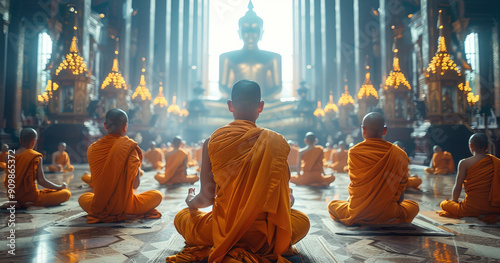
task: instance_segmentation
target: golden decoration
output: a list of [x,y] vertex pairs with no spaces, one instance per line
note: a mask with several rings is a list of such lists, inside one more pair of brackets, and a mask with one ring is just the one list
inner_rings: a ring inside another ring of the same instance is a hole
[[70,53],[66,54],[65,58],[61,63],[57,69],[55,74],[58,75],[63,70],[69,70],[73,73],[71,74],[77,75],[82,74],[82,73],[87,71],[87,67],[85,62],[82,57],[78,54],[77,40],[76,36],[73,36],[70,48]]
[[325,113],[328,113],[333,112],[333,113],[338,111],[338,107],[333,102],[333,96],[331,91],[330,90],[329,101],[325,107],[324,110]]
[[157,96],[155,98],[153,102],[153,105],[157,105],[162,108],[166,107],[168,104],[168,103],[163,93],[163,89],[161,81],[160,83],[159,92]]
[[348,91],[348,87],[349,86],[345,85],[345,91],[341,96],[338,102],[338,105],[341,106],[346,106],[350,104],[352,104],[354,107],[354,101],[352,97],[349,93]]
[[[371,83],[370,77],[370,73],[368,71],[365,75],[365,82],[358,93],[358,99],[368,98],[371,96],[372,96],[376,99],[378,99],[378,93],[375,89]],[[368,70],[370,66],[366,66],[367,71]]]
[[141,74],[140,81],[140,83],[136,89],[132,96],[132,99],[136,99],[139,95],[140,97],[140,99],[144,101],[147,100],[151,100],[151,95],[149,90],[146,86],[146,83],[144,74]]
[[168,107],[167,112],[176,115],[180,114],[181,110],[179,106],[176,104],[176,100],[177,98],[175,94],[176,93],[174,93],[172,101],[172,104]]
[[319,100],[317,103],[317,108],[314,112],[313,114],[317,117],[321,117],[325,116],[325,113],[321,107],[321,103]]

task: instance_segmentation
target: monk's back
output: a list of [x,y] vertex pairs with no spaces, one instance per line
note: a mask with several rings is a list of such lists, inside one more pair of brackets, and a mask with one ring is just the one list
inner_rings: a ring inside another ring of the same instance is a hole
[[304,163],[302,169],[304,171],[323,171],[323,158],[324,152],[322,147],[320,146],[314,146],[314,148],[304,151],[302,155],[302,159]]
[[492,186],[493,178],[500,175],[495,174],[495,161],[499,165],[500,160],[492,155],[488,155],[474,164],[467,170],[467,174],[464,181],[466,196],[463,203],[473,202],[474,203],[490,203],[490,194],[492,190]]

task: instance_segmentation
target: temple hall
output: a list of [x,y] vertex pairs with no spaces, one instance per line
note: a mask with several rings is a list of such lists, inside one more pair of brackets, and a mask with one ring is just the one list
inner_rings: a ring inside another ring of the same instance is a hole
[[140,262],[275,263],[394,262],[500,262],[500,0],[0,0],[0,181],[0,262]]

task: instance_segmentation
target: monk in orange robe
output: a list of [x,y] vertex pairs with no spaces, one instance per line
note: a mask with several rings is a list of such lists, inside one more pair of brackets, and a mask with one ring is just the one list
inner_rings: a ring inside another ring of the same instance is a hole
[[160,218],[161,214],[155,209],[160,203],[163,197],[161,193],[156,190],[152,190],[139,194],[134,194],[134,189],[137,189],[140,183],[139,168],[142,162],[142,156],[141,151],[137,143],[133,140],[126,136],[128,118],[125,112],[119,109],[112,109],[107,112],[104,124],[104,126],[108,134],[95,142],[88,148],[87,154],[91,175],[91,182],[94,189],[94,193],[85,193],[81,195],[78,201],[83,210],[88,212],[87,219],[87,223],[111,222],[122,221],[126,219],[143,218]]
[[[291,245],[297,242],[307,234],[309,227],[309,218],[304,214],[291,208],[291,192],[289,188],[290,174],[287,163],[289,146],[283,136],[273,131],[257,127],[255,122],[264,107],[264,102],[260,100],[260,86],[252,81],[242,80],[233,85],[231,98],[228,102],[228,108],[233,114],[235,121],[215,131],[203,145],[203,152],[200,193],[195,196],[195,189],[191,188],[186,199],[188,208],[181,210],[174,219],[174,224],[178,232],[185,238],[187,246],[182,252],[175,256],[167,258],[167,262],[193,262],[208,257],[208,262],[268,262],[273,259],[282,262],[289,262],[281,255],[292,254]],[[212,206],[212,212],[202,212],[197,209]]]
[[2,147],[2,152],[0,154],[0,171],[2,170],[6,170],[7,163],[7,159],[9,148],[10,147],[6,144],[3,144]]
[[[15,156],[7,161],[9,172],[5,177],[4,183],[7,190],[7,196],[10,201],[18,201],[16,206],[21,207],[33,205],[36,206],[54,206],[70,200],[71,194],[67,187],[66,182],[59,185],[52,182],[46,179],[42,167],[42,154],[34,151],[37,141],[37,132],[30,128],[24,128],[20,134],[20,141],[21,147],[15,151]],[[46,189],[38,190],[37,186],[37,182]],[[10,189],[14,190],[11,193]],[[10,170],[12,168],[12,174]]]
[[300,163],[301,170],[297,176],[292,176],[289,181],[297,185],[326,186],[327,186],[335,180],[335,178],[333,175],[325,176],[323,172],[323,147],[315,145],[317,139],[313,132],[307,132],[304,140],[306,147],[302,148],[299,152],[299,158],[298,166]]
[[331,156],[331,163],[330,168],[336,172],[344,172],[344,168],[347,166],[348,154],[348,150],[345,149],[346,144],[342,141],[340,141],[338,145],[338,149],[336,151],[332,151]]
[[300,171],[299,170],[298,168],[299,156],[299,152],[300,148],[297,146],[296,142],[290,140],[288,142],[290,146],[290,150],[289,155],[287,160],[291,171],[296,172]]
[[365,116],[362,123],[362,133],[365,140],[349,150],[349,175],[351,182],[348,187],[350,198],[346,201],[335,200],[330,202],[328,209],[332,218],[347,225],[360,224],[387,224],[410,223],[418,213],[419,207],[416,202],[409,200],[404,200],[404,192],[408,179],[408,169],[409,159],[404,151],[398,147],[382,139],[387,131],[384,118],[381,114],[373,112]]
[[58,151],[57,151],[52,154],[52,165],[49,166],[48,169],[51,172],[69,172],[74,171],[74,167],[70,163],[70,159],[68,153],[64,150],[66,150],[66,143],[62,142],[58,144]]
[[430,167],[425,169],[425,173],[428,174],[451,174],[455,173],[455,164],[452,156],[451,153],[450,153],[446,151],[442,151],[442,148],[437,145],[433,147],[434,153],[431,161],[431,165]]
[[323,164],[325,167],[329,167],[331,163],[331,155],[334,150],[331,145],[330,143],[326,143],[324,150],[323,163]]
[[187,147],[185,141],[183,141],[182,146],[183,144],[183,149],[188,155],[187,163],[187,167],[194,167],[198,166],[198,164],[196,160],[192,157],[193,155],[193,147]]
[[[458,167],[458,172],[452,194],[452,200],[446,200],[440,203],[442,211],[439,215],[444,216],[457,218],[464,217],[479,217],[491,222],[500,221],[500,159],[487,153],[489,148],[487,136],[483,133],[476,133],[470,137],[469,146],[471,152],[473,156],[460,161]],[[463,201],[458,201],[462,188],[464,184],[466,196]]]
[[182,148],[182,140],[178,135],[172,139],[173,150],[169,152],[165,155],[166,164],[164,173],[159,173],[155,175],[155,179],[161,184],[169,185],[185,183],[193,184],[200,179],[197,175],[187,175],[187,170],[188,152]]
[[[412,176],[411,175],[410,171],[408,171],[408,182],[406,188],[407,189],[411,188],[415,189],[419,189],[422,182],[422,179],[420,178],[416,175]],[[394,144],[395,145],[399,147],[404,151],[405,151],[405,148],[402,142],[398,141],[395,141]]]
[[152,141],[149,149],[145,154],[144,156],[147,162],[152,164],[152,169],[157,170],[162,169],[165,165],[163,162],[164,158],[164,154],[162,150],[156,147],[156,142]]

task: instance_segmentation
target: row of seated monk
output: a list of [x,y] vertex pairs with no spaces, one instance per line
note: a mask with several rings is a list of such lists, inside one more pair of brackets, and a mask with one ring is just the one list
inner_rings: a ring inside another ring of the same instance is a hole
[[[208,262],[267,262],[271,261],[288,262],[284,256],[293,254],[292,246],[307,234],[310,225],[308,216],[292,207],[295,199],[289,186],[290,170],[287,161],[291,147],[281,134],[257,126],[255,122],[264,108],[259,85],[253,81],[240,80],[233,87],[227,109],[234,115],[234,121],[216,130],[203,144],[200,174],[200,190],[197,195],[194,188],[189,188],[185,202],[187,207],[177,213],[174,219],[174,227],[186,240],[186,248],[177,255],[165,258],[167,262],[188,262],[199,261],[208,257]],[[369,113],[363,118],[362,129],[364,141],[351,148],[348,153],[349,200],[332,200],[327,208],[333,220],[339,221],[347,225],[360,224],[387,224],[410,223],[419,212],[419,205],[414,201],[404,199],[404,191],[408,184],[409,159],[403,149],[382,139],[387,130],[383,116],[378,113]],[[93,191],[82,194],[78,201],[83,210],[88,212],[86,223],[113,222],[137,218],[158,218],[162,215],[156,208],[164,198],[157,189],[138,194],[134,190],[140,185],[140,169],[142,162],[142,152],[136,142],[126,136],[128,117],[124,111],[112,108],[106,115],[104,126],[108,133],[89,147],[87,152]],[[500,213],[500,159],[488,154],[488,140],[485,134],[473,134],[468,143],[473,156],[460,162],[451,200],[441,202],[442,215],[455,217],[476,216],[489,220],[497,220]],[[37,141],[37,133],[31,128],[22,129],[20,136],[21,148],[7,158],[7,174],[4,181],[11,201],[10,206],[40,205],[45,206],[54,205],[69,200],[70,194],[66,184],[58,185],[46,180],[41,165],[42,155],[33,150]],[[466,196],[463,201],[458,200],[464,185]],[[212,212],[203,212],[199,209],[211,206]],[[47,189],[37,190],[36,181]],[[304,150],[300,158],[306,158],[308,150]]]

